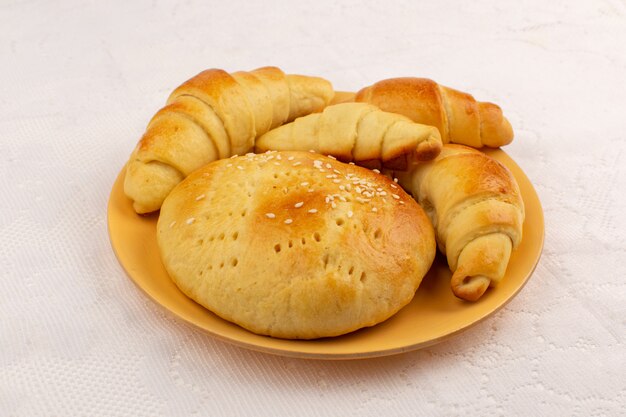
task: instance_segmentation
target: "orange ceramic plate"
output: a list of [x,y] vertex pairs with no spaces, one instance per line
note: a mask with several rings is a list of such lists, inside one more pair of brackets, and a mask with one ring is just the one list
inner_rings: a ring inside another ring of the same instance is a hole
[[443,256],[438,255],[430,271],[424,279],[412,302],[387,321],[370,328],[360,330],[344,336],[308,341],[278,339],[254,334],[220,318],[185,296],[170,279],[161,263],[156,240],[156,226],[158,215],[140,216],[135,213],[129,200],[123,193],[124,170],[120,173],[112,189],[108,209],[108,226],[112,246],[119,261],[131,279],[153,300],[180,318],[218,338],[246,348],[286,356],[323,359],[346,359],[382,356],[414,350],[435,344],[471,327],[500,309],[518,293],[530,277],[538,262],[543,247],[544,231],[543,213],[537,194],[529,180],[516,163],[502,149],[484,151],[509,168],[518,181],[526,209],[522,243],[512,254],[505,278],[497,288],[491,289],[477,302],[469,303],[456,298],[451,292],[449,283],[451,275]]

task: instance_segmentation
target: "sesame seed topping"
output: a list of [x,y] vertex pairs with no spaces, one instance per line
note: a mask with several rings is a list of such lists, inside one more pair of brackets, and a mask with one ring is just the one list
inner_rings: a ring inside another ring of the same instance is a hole
[[287,158],[290,162],[291,161],[295,159],[295,157],[293,156],[291,156]]
[[300,183],[300,185],[304,187],[309,185],[309,182],[304,182]]
[[230,158],[232,159],[238,157],[238,155],[236,154],[232,155]]
[[281,155],[276,155],[276,159],[279,160],[283,159],[282,158]]
[[396,194],[392,194],[392,197],[395,199],[400,199],[400,196]]
[[176,223],[176,221],[172,221],[169,225],[169,228],[172,228]]
[[325,165],[327,169],[331,169],[332,167],[333,166],[329,163],[325,163],[327,164]]
[[326,196],[325,198],[325,202],[328,203],[330,202],[330,200],[329,196]]
[[286,224],[290,224],[294,221],[293,220],[289,218],[290,219],[287,219],[283,222]]
[[376,212],[379,210],[375,207],[372,207],[372,211],[371,209],[372,212]]
[[399,201],[400,204],[404,205],[405,204],[404,201]]
[[347,217],[350,218],[353,216],[353,212],[352,211],[348,211],[347,213]]
[[332,159],[335,160],[337,159],[335,157],[331,155],[327,155],[327,157]]
[[195,218],[191,217],[190,219],[189,217],[186,221],[186,224],[191,225],[195,220]]
[[390,184],[391,187],[395,189],[399,188],[394,184]]
[[355,163],[353,162],[349,162],[349,165],[355,165]]
[[322,164],[322,161],[318,160],[314,160],[313,164],[315,168],[321,168]]
[[310,149],[309,152],[312,153],[316,153],[316,151],[312,149]]
[[311,213],[314,214],[312,213],[317,213],[318,210],[316,209],[311,209],[307,211],[309,212],[307,213]]
[[251,152],[247,153],[246,155],[248,158],[256,156],[255,155],[255,154]]
[[198,196],[194,199],[197,201],[199,201],[205,198],[205,194],[202,194]]
[[238,164],[237,169],[241,170],[245,169],[241,166],[239,165]]
[[339,179],[333,179],[333,183],[336,183],[337,184],[341,182],[341,180]]
[[229,163],[225,166],[230,167],[234,166],[233,165],[232,163]]
[[380,170],[376,169],[373,169],[372,171],[378,174],[380,174]]
[[330,175],[326,175],[326,179],[327,178],[329,179],[334,178],[334,174],[328,174]]
[[295,208],[299,208],[303,206],[304,202],[299,202],[295,204],[294,205]]
[[339,188],[340,190],[344,191],[346,189],[345,185],[340,185]]
[[274,219],[276,217],[274,213],[267,213],[265,214],[266,216],[267,217],[271,219]]
[[380,194],[378,195],[382,196],[386,196],[388,194],[384,191],[382,191],[378,193]]
[[347,199],[345,197],[341,196],[339,196],[339,199],[343,202],[347,202]]
[[309,193],[314,192],[314,189],[308,189],[308,191]]
[[337,207],[336,204],[337,203],[331,202],[331,206],[333,209]]
[[398,183],[398,178],[394,178],[393,181],[396,183]]
[[274,165],[278,166],[281,164],[278,162],[274,162]]
[[296,162],[291,165],[295,167],[296,166],[302,165],[301,164],[301,162],[299,161]]
[[339,170],[335,169],[333,169],[333,172],[337,174],[341,174],[341,172]]

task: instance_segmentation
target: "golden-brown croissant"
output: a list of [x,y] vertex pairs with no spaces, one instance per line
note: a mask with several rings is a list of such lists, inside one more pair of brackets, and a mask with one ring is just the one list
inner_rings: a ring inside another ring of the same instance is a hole
[[513,131],[509,122],[503,115],[499,106],[491,103],[477,101],[469,94],[440,85],[430,79],[406,77],[383,80],[361,90],[355,96],[354,101],[371,103],[386,111],[402,114],[416,122],[437,127],[441,134],[443,143],[453,143],[462,144],[476,148],[484,146],[497,147],[510,143],[513,138]]
[[134,201],[133,207],[139,214],[158,210],[170,190],[191,172],[212,161],[248,152],[253,148],[255,138],[284,123],[313,112],[321,111],[332,99],[334,93],[331,83],[321,78],[296,75],[287,75],[275,67],[264,67],[248,72],[237,72],[230,74],[217,68],[204,71],[180,85],[170,96],[166,106],[159,110],[149,123],[146,131],[133,152],[127,165],[124,187],[126,195]]
[[441,153],[435,160],[425,163],[413,164],[408,171],[394,173],[400,184],[416,198],[430,217],[435,227],[438,246],[447,257],[449,266],[453,273],[451,286],[455,295],[464,299],[474,301],[481,297],[488,287],[497,285],[502,279],[506,270],[511,252],[521,242],[524,217],[524,206],[517,183],[508,169],[492,158],[479,151],[460,145],[444,145]]
[[326,107],[322,112],[308,115],[270,131],[257,139],[255,147],[258,153],[269,150],[290,151],[302,151],[313,150],[319,153],[331,155],[344,162],[352,162],[374,168],[406,169],[408,159],[420,161],[431,160],[439,154],[442,145],[440,134],[435,127],[418,124],[401,115],[382,111],[375,106],[364,103],[343,103]]

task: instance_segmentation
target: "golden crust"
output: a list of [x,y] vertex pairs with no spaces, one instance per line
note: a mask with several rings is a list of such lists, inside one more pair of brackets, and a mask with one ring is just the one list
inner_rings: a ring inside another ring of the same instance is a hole
[[384,80],[378,82],[357,92],[354,100],[358,102],[366,102],[377,106],[385,111],[397,113],[407,116],[415,122],[437,127],[440,132],[443,143],[456,143],[478,148],[483,146],[496,147],[502,146],[511,142],[513,138],[513,130],[507,119],[503,116],[502,111],[496,104],[476,101],[472,95],[440,85],[433,81],[425,78],[404,77]]
[[431,218],[436,231],[439,248],[446,255],[450,269],[454,272],[451,283],[454,293],[461,298],[474,301],[480,297],[488,287],[497,285],[504,276],[511,252],[521,242],[524,217],[524,206],[518,186],[511,172],[500,163],[481,152],[465,146],[446,144],[435,160],[414,165],[410,172],[395,172],[401,184],[415,196]]
[[387,319],[410,301],[433,260],[435,252],[434,232],[428,219],[417,203],[389,179],[371,171],[308,152],[276,152],[232,158],[212,163],[192,174],[175,188],[164,202],[158,224],[158,241],[164,264],[170,275],[183,292],[218,315],[256,333],[278,337],[306,339],[338,335],[376,324]]

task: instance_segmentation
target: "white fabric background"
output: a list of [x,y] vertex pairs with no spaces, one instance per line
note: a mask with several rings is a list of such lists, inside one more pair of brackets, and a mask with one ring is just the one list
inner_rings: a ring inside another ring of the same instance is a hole
[[[448,1],[425,5],[420,2],[328,1],[302,2],[185,1],[177,4],[154,0],[102,2],[3,0],[0,11],[0,416],[102,416],[277,415],[328,416],[465,415],[626,415],[625,351],[626,161],[626,4],[622,1]],[[248,69],[271,64],[290,72],[320,75],[332,80],[337,89],[352,90],[383,78],[407,75],[425,76],[501,105],[515,128],[516,140],[506,149],[533,181],[543,203],[546,221],[545,251],[535,274],[521,293],[495,316],[458,337],[428,349],[392,357],[350,362],[304,361],[251,352],[217,341],[177,320],[144,296],[127,278],[110,249],[106,225],[106,206],[111,185],[149,119],[176,85],[205,68]]]

